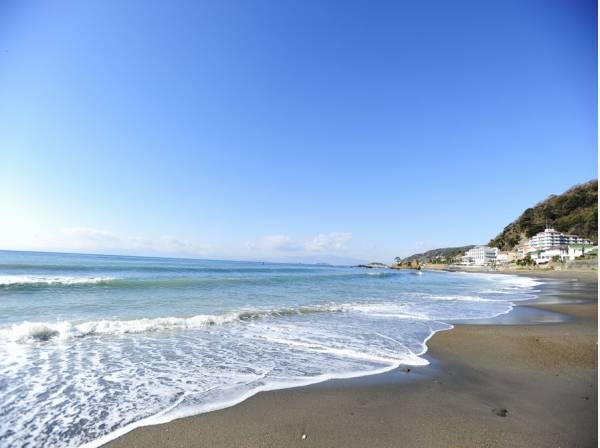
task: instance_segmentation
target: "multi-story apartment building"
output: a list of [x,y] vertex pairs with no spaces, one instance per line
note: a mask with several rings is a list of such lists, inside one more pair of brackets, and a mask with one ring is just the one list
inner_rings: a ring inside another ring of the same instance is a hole
[[573,244],[578,244],[591,245],[593,241],[574,235],[567,235],[550,228],[546,228],[544,231],[537,234],[530,239],[528,245],[528,252],[542,251],[561,246],[567,246]]

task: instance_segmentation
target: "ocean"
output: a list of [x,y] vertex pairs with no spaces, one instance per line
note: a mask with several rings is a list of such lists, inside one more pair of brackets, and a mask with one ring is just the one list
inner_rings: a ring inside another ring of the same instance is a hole
[[345,378],[385,372],[402,365],[425,365],[426,342],[435,332],[452,328],[452,321],[488,318],[509,312],[517,301],[535,298],[537,281],[524,277],[465,273],[398,271],[313,265],[0,251],[0,446],[95,447],[138,426],[157,423],[233,405],[260,391],[305,385],[333,378]]

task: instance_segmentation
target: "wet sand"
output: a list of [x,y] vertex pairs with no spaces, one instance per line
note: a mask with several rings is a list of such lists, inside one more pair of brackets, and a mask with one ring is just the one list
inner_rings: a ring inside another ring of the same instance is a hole
[[336,380],[306,387],[261,393],[234,407],[154,426],[139,428],[108,444],[112,447],[445,447],[597,447],[597,273],[579,274],[570,272],[545,281],[537,301],[514,309],[508,322],[458,324],[455,329],[437,334],[428,342],[430,366],[395,370],[385,374],[348,380]]

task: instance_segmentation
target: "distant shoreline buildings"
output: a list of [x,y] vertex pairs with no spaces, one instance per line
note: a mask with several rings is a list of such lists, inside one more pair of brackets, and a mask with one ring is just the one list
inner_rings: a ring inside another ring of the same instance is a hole
[[578,257],[597,250],[597,246],[594,246],[591,240],[574,235],[564,234],[551,228],[547,228],[542,232],[540,232],[529,239],[527,243],[517,247],[515,251],[501,252],[498,248],[486,246],[476,246],[464,253],[459,264],[465,266],[489,266],[506,264],[516,260],[522,260],[528,257],[536,264],[543,264],[554,260],[559,261],[573,260]]

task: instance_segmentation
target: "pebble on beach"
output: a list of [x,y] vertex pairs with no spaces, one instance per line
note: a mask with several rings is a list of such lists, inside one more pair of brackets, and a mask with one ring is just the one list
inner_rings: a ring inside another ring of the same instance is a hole
[[491,411],[496,415],[502,417],[507,417],[508,413],[508,411],[507,409],[499,408],[495,408]]

